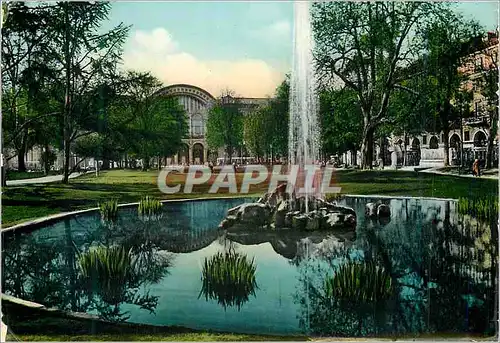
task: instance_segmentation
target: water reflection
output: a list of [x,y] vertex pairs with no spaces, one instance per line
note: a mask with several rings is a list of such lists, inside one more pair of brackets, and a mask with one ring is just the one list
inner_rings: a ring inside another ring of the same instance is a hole
[[[300,306],[300,322],[305,331],[318,335],[355,336],[366,336],[383,333],[387,334],[432,332],[469,332],[484,333],[493,330],[495,289],[497,265],[493,258],[497,255],[494,223],[481,223],[455,213],[454,204],[442,201],[443,207],[433,204],[427,206],[414,200],[402,200],[399,207],[393,206],[393,217],[402,217],[407,220],[397,220],[387,227],[367,221],[357,228],[357,242],[350,248],[345,247],[319,255],[312,255],[300,263],[301,279],[296,301]],[[335,302],[327,295],[326,282],[338,266],[346,260],[351,261],[361,260],[381,264],[390,274],[398,297],[380,307],[368,307],[364,304]],[[346,200],[347,205],[360,208],[361,203],[356,199]]]
[[256,266],[253,259],[249,259],[246,255],[236,252],[231,247],[228,251],[220,252],[209,258],[205,258],[202,271],[202,286],[199,297],[204,296],[206,300],[216,300],[225,310],[228,307],[236,307],[239,311],[242,305],[248,301],[250,296],[256,296],[255,292],[258,287],[255,276]]
[[[249,199],[199,201],[165,205],[162,219],[154,221],[140,221],[136,208],[122,209],[117,221],[110,225],[101,223],[99,214],[86,214],[52,224],[30,233],[3,233],[2,287],[7,294],[66,310],[95,313],[106,319],[162,325],[182,325],[195,328],[254,333],[297,334],[304,332],[314,335],[361,336],[388,334],[469,332],[486,333],[494,330],[498,241],[496,223],[486,223],[458,214],[454,202],[423,200],[390,200],[391,216],[387,222],[374,221],[364,216],[364,205],[377,199],[346,198],[340,203],[354,208],[358,216],[357,232],[295,232],[287,230],[237,230],[221,231],[216,228],[228,209]],[[393,289],[392,296],[378,302],[354,301],[328,291],[326,284],[341,267],[349,263],[379,266],[389,275]],[[91,284],[80,268],[80,256],[98,248],[104,249],[121,249],[130,253],[130,261],[125,263],[127,274],[120,283],[106,289],[106,277],[98,278]],[[254,259],[255,270],[246,277],[219,277],[214,270],[204,270],[204,262],[227,254]]]

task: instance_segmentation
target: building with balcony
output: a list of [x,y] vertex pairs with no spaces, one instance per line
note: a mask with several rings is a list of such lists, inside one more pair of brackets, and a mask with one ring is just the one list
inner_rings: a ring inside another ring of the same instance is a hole
[[[469,113],[456,122],[451,124],[451,129],[448,136],[449,159],[451,165],[468,165],[477,158],[485,162],[487,151],[487,143],[490,136],[491,118],[493,117],[491,111],[496,111],[495,104],[492,106],[482,93],[482,85],[480,81],[484,73],[488,73],[492,68],[498,68],[498,61],[499,45],[498,32],[489,32],[485,39],[477,43],[477,51],[465,58],[463,66],[459,69],[467,78],[462,87],[472,92],[473,96]],[[382,142],[375,142],[374,161],[382,159],[385,165],[400,166],[439,167],[444,165],[445,149],[444,132],[424,132],[419,135],[402,137],[398,136],[392,136]],[[493,157],[493,164],[498,166],[498,138],[494,140]],[[344,161],[348,163],[354,160],[349,154],[345,154]],[[361,161],[358,153],[357,164]]]

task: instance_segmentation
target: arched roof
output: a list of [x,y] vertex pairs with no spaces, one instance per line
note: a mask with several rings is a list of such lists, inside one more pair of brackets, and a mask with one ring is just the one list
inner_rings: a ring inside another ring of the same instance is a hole
[[187,84],[175,84],[163,88],[158,91],[158,95],[170,95],[174,96],[185,95],[194,97],[206,103],[213,102],[215,99],[209,92],[199,87]]

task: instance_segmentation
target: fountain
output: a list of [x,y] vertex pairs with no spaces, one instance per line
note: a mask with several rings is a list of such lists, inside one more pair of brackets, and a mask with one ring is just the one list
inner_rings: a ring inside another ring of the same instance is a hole
[[[253,227],[281,229],[291,229],[311,231],[345,228],[353,229],[356,225],[356,215],[353,209],[325,201],[321,195],[320,174],[312,170],[311,166],[316,166],[319,158],[319,141],[318,98],[313,57],[313,38],[310,13],[310,3],[306,1],[295,1],[295,14],[293,68],[291,73],[290,96],[288,164],[289,172],[293,166],[299,169],[298,177],[291,190],[287,188],[287,184],[282,184],[265,195],[255,203],[243,204],[229,210],[225,219],[221,222],[220,227],[226,229],[230,227],[246,229]],[[307,178],[306,173],[315,172],[314,178]]]
[[[290,165],[298,165],[302,170],[307,165],[311,165],[315,164],[319,157],[318,107],[315,73],[312,51],[314,46],[310,16],[310,2],[306,1],[295,1],[294,6],[295,14],[293,67],[291,75],[290,94],[289,133],[288,156]],[[313,195],[312,185],[305,183],[306,203],[306,213],[309,212],[309,195]]]

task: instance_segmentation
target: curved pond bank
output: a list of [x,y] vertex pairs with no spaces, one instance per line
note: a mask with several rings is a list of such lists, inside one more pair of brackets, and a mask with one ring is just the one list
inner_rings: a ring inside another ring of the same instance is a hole
[[[374,197],[347,197],[340,202],[355,209],[358,219],[356,234],[348,232],[259,232],[251,231],[234,233],[221,231],[216,228],[228,209],[249,199],[218,199],[165,203],[163,217],[157,221],[145,221],[138,218],[136,206],[122,207],[117,224],[104,225],[95,211],[90,210],[36,224],[37,231],[25,225],[3,232],[3,250],[4,290],[6,294],[67,311],[84,313],[111,321],[124,320],[129,323],[188,327],[193,329],[254,334],[348,336],[366,335],[401,336],[429,332],[485,333],[489,330],[493,312],[496,265],[492,256],[491,228],[457,215],[453,200],[401,199]],[[390,271],[397,287],[393,298],[382,306],[370,307],[366,304],[340,304],[325,297],[323,284],[345,260],[362,262],[371,261]],[[96,285],[87,285],[81,273],[80,256],[97,246],[125,246],[134,248],[135,276],[110,293]],[[254,261],[256,286],[249,294],[228,294],[229,288],[206,294],[202,292],[202,265],[215,254],[233,251]],[[383,221],[364,218],[365,203],[379,199],[391,206],[391,219]]]

